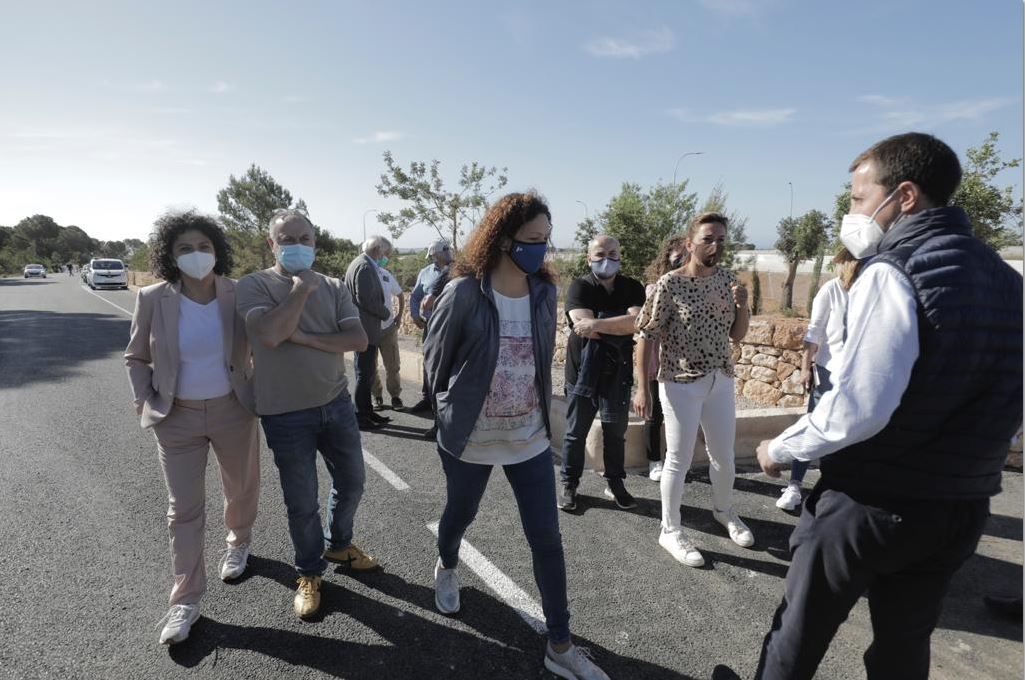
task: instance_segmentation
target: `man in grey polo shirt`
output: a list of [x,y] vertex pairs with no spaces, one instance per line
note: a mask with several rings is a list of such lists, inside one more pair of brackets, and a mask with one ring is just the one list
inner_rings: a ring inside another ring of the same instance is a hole
[[[378,569],[379,563],[352,543],[354,517],[363,492],[365,474],[360,436],[344,370],[343,352],[364,350],[368,342],[357,311],[343,283],[310,270],[315,257],[315,235],[312,223],[302,212],[279,209],[270,220],[268,243],[276,258],[274,267],[245,276],[237,283],[236,300],[254,350],[256,407],[279,473],[299,578],[294,604],[296,615],[306,618],[319,609],[321,577],[329,561],[342,564],[357,572]],[[321,527],[315,455],[318,449],[333,480],[327,507],[327,527]]]

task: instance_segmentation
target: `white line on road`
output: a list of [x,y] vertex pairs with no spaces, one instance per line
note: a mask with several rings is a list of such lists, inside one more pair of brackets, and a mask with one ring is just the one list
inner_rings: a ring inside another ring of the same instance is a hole
[[[546,634],[547,630],[544,620],[544,615],[540,605],[469,543],[463,539],[459,552],[460,562],[465,564],[475,573],[504,601],[510,606],[539,634]],[[426,526],[434,535],[438,536],[438,522],[431,522]]]
[[133,314],[131,311],[127,310],[122,307],[99,295],[95,292],[84,285],[80,287],[86,292],[94,296],[112,306],[116,308],[127,315],[132,318]]
[[374,456],[365,449],[363,449],[363,453],[366,463],[395,488],[399,491],[408,491],[411,487],[406,483],[380,460]]

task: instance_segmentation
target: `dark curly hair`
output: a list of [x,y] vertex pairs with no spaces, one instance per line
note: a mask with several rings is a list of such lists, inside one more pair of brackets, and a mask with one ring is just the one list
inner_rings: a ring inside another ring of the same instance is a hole
[[665,241],[661,250],[655,260],[653,260],[645,270],[645,278],[648,283],[656,283],[663,275],[672,270],[670,259],[671,253],[675,251],[683,254],[683,261],[686,262],[688,255],[686,248],[686,241],[688,237],[684,235],[677,235],[669,238]]
[[155,221],[149,242],[149,256],[151,273],[168,282],[177,282],[181,277],[173,252],[174,243],[183,232],[190,230],[197,230],[209,238],[214,247],[215,253],[214,273],[226,276],[234,266],[230,245],[224,232],[216,219],[193,210],[183,212],[171,211],[162,215]]
[[[471,234],[453,268],[453,278],[461,276],[472,276],[480,279],[497,267],[502,255],[501,244],[503,238],[513,239],[517,231],[526,223],[543,214],[551,221],[551,213],[544,199],[534,191],[523,193],[512,193],[505,195],[489,208],[478,225]],[[555,275],[546,261],[536,274],[546,281],[554,284]]]

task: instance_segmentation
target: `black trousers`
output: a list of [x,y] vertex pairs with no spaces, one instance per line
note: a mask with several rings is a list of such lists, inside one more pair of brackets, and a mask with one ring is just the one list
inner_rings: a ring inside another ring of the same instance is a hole
[[373,412],[371,396],[376,367],[378,348],[373,345],[369,345],[364,352],[354,352],[354,369],[356,384],[354,395],[355,410],[359,416],[367,417]]
[[868,679],[925,680],[929,675],[931,634],[939,618],[943,598],[953,574],[974,552],[989,514],[989,500],[958,501],[900,502],[856,500],[846,493],[824,487],[820,481],[805,502],[802,516],[789,541],[793,557],[786,578],[785,593],[764,642],[756,677],[763,680],[795,680],[812,678],[834,635],[861,595],[867,593],[874,638],[864,656]]
[[659,384],[657,380],[649,380],[649,392],[652,402],[651,413],[650,417],[645,419],[643,431],[646,449],[646,456],[648,461],[657,462],[662,459],[661,445],[662,441],[662,429],[664,422],[664,416],[660,400]]

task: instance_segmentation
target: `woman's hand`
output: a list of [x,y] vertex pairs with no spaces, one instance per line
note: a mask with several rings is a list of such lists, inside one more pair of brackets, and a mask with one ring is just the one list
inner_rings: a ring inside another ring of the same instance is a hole
[[632,403],[634,414],[642,418],[646,418],[650,415],[651,397],[647,385],[640,385],[635,392]]

